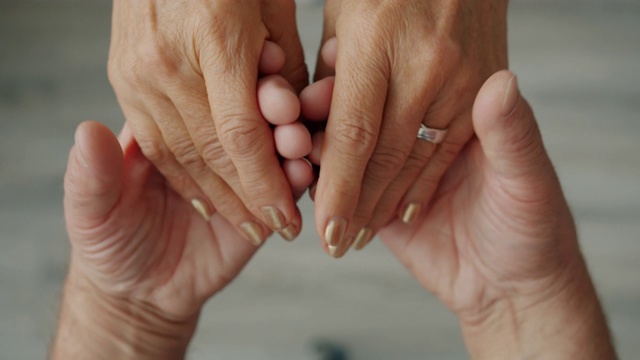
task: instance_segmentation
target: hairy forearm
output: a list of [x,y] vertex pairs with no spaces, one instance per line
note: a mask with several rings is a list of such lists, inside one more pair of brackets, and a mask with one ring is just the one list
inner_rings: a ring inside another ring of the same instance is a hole
[[65,359],[183,359],[196,325],[196,320],[184,323],[169,322],[154,315],[152,311],[123,300],[106,297],[99,294],[86,282],[76,276],[70,275],[65,286],[58,327],[50,358],[54,360]]
[[466,344],[472,359],[560,359],[607,360],[616,358],[608,328],[597,295],[581,258],[578,265],[571,270],[565,280],[559,283],[557,291],[544,294],[545,300],[531,300],[541,294],[533,294],[525,296],[516,296],[509,300],[495,303],[490,311],[479,319],[461,319],[461,325]]

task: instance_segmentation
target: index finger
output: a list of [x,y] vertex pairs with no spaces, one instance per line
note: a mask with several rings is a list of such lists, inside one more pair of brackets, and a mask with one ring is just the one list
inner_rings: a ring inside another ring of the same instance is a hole
[[383,115],[388,86],[389,68],[385,52],[380,52],[372,41],[362,40],[349,35],[339,40],[334,92],[321,155],[321,169],[316,192],[316,226],[322,232],[321,236],[329,246],[329,251],[334,252],[345,247],[346,243],[354,239],[344,239],[350,220],[353,216],[359,200],[362,180],[369,160],[376,144]]

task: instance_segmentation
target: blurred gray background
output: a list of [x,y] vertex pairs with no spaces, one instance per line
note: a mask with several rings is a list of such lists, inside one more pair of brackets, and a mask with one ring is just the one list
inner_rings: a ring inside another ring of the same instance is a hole
[[[510,67],[518,74],[522,90],[536,111],[548,148],[554,160],[577,220],[583,248],[603,301],[622,359],[640,359],[640,108],[640,1],[580,1],[513,1],[510,10]],[[52,337],[69,250],[62,217],[62,177],[75,126],[84,119],[98,119],[116,131],[124,121],[106,77],[111,7],[109,1],[0,1],[0,359],[44,359]],[[196,339],[188,354],[190,359],[312,359],[308,344],[316,338],[339,341],[349,349],[350,359],[467,359],[454,317],[411,278],[377,241],[361,253],[351,253],[341,261],[330,260],[320,249],[312,224],[312,206],[306,198],[302,206],[307,225],[300,239],[291,245],[274,237],[234,283],[206,306]],[[307,1],[299,7],[298,16],[309,65],[313,69],[321,28],[321,7],[317,1]]]

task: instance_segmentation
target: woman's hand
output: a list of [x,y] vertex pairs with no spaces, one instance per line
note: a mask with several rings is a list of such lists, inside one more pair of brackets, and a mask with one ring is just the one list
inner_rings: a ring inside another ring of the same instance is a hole
[[[338,50],[335,66],[320,57],[316,76],[318,80],[335,74],[335,87],[322,155],[322,167],[317,185],[316,208],[316,225],[325,241],[333,246],[348,247],[344,243],[366,244],[377,231],[397,215],[409,224],[425,209],[442,176],[459,152],[472,136],[471,107],[476,94],[483,82],[496,71],[507,67],[506,38],[506,0],[391,0],[379,1],[357,0],[326,0],[323,40],[325,44],[335,37],[338,43],[326,44]],[[431,128],[449,130],[443,142],[438,145],[415,139],[421,123]]]
[[[145,156],[150,159],[176,191],[207,219],[215,212],[222,214],[238,231],[248,224],[263,223],[292,240],[301,228],[301,219],[275,151],[273,136],[258,107],[256,93],[258,76],[279,73],[298,91],[307,84],[307,72],[295,22],[295,4],[293,0],[260,1],[208,0],[179,1],[157,0],[130,1],[114,0],[112,41],[109,62],[109,77],[133,134]],[[299,115],[295,113],[282,114],[281,122],[295,121]],[[271,54],[280,60],[264,60],[264,54]]]

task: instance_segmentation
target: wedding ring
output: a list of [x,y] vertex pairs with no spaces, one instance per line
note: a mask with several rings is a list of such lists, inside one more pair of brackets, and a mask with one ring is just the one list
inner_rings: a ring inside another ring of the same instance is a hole
[[444,130],[434,129],[430,128],[423,124],[421,126],[418,132],[417,137],[418,139],[427,141],[436,144],[441,143],[444,139],[446,135],[448,130]]

